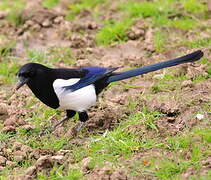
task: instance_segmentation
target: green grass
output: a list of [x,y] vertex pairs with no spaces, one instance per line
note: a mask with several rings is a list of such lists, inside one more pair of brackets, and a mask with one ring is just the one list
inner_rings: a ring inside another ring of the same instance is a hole
[[171,20],[170,26],[183,30],[190,30],[196,27],[198,27],[196,26],[200,23],[199,22],[190,18],[179,18],[181,19],[176,19],[172,21]]
[[0,3],[0,10],[7,11],[8,13],[8,14],[7,18],[9,22],[11,22],[12,25],[17,27],[18,26],[22,25],[23,23],[23,21],[21,17],[21,13],[25,6],[25,0],[12,0],[10,1],[6,0],[2,0]]
[[[152,85],[151,90],[153,93],[166,92],[175,91],[173,90],[180,89],[182,84],[181,82],[187,80],[192,80],[193,83],[198,83],[206,80],[210,78],[210,72],[209,74],[210,69],[208,67],[206,71],[209,73],[206,75],[199,75],[191,79],[186,76],[186,74],[182,74],[178,75],[175,76],[175,72],[176,74],[178,73],[178,69],[168,70],[163,72],[160,77],[158,77],[154,80],[154,84]],[[209,67],[209,63],[206,58],[204,59],[202,59],[201,62],[203,64],[207,64]]]
[[75,60],[73,56],[72,55],[71,49],[66,47],[51,47],[53,48],[49,48],[48,51],[44,51],[33,49],[31,49],[27,51],[28,61],[37,63],[41,63],[46,65],[49,66],[53,66],[53,63],[58,62],[64,62],[64,63],[72,65],[75,64]]
[[154,43],[156,51],[161,52],[163,49],[164,51],[164,49],[166,42],[166,33],[165,35],[164,31],[160,30],[158,31],[156,31],[154,37]]
[[191,136],[187,136],[185,133],[184,135],[180,135],[175,137],[169,137],[167,140],[167,145],[166,143],[167,148],[174,151],[178,151],[182,149],[186,149],[189,148],[192,142],[193,141]]
[[22,9],[18,9],[18,10],[10,12],[9,16],[7,18],[12,24],[13,26],[17,27],[23,25],[24,22],[21,15]]
[[11,11],[15,9],[19,9],[23,8],[25,4],[25,0],[9,0],[11,1],[5,0],[1,0],[0,5],[0,9],[3,10],[7,10]]
[[193,78],[193,83],[196,83],[204,81],[210,78],[211,77],[208,73],[208,75],[200,75],[196,77]]
[[[176,1],[168,0],[164,1],[162,0],[158,0],[154,2],[142,1],[144,2],[138,2],[130,1],[126,3],[123,3],[121,9],[128,13],[129,18],[148,18],[148,17],[152,18],[153,22],[158,25],[164,26],[168,26],[178,28],[184,30],[188,30],[194,28],[198,25],[199,21],[193,20],[192,17],[184,16],[178,17],[174,15],[180,12],[176,9],[174,9]],[[184,10],[188,12],[189,11],[197,13],[196,9],[199,9],[199,11],[205,11],[204,5],[200,3],[195,0],[189,0],[187,1],[181,1],[182,5],[184,6]],[[170,18],[171,16],[175,16],[176,17],[174,19]]]
[[71,3],[69,6],[69,11],[67,13],[66,18],[67,20],[71,20],[75,19],[78,14],[84,10],[88,10],[92,12],[92,13],[97,11],[97,6],[106,2],[106,0],[81,0],[74,3]]
[[96,35],[96,41],[98,45],[107,45],[116,42],[122,42],[128,40],[127,33],[128,28],[134,23],[129,19],[126,20],[121,22],[111,22],[105,23],[105,25]]
[[163,115],[159,112],[156,112],[150,111],[147,107],[143,106],[143,108],[141,112],[138,112],[129,117],[128,121],[124,123],[128,125],[141,124],[145,125],[147,129],[151,129],[157,131],[157,128],[155,124],[156,120],[161,119],[159,118]]
[[27,55],[28,55],[28,59],[32,62],[34,62],[41,63],[46,61],[47,59],[47,53],[46,51],[42,51],[34,49],[30,49],[32,50],[28,50]]
[[59,5],[60,0],[44,0],[43,2],[42,0],[42,5],[45,7],[50,8],[54,8],[58,3]]
[[207,143],[211,143],[211,130],[209,129],[196,129],[195,132],[195,134],[199,135],[202,139],[203,141]]
[[182,43],[190,48],[201,48],[211,46],[211,38],[206,38],[204,39],[200,39],[192,41],[188,41]]
[[[185,15],[177,16],[182,12],[174,8],[176,3],[177,2],[170,0],[158,0],[154,2],[142,1],[143,2],[131,1],[121,3],[118,10],[125,12],[120,21],[113,23],[105,23],[104,27],[100,29],[96,36],[96,41],[98,45],[101,44],[106,45],[111,44],[114,42],[119,42],[127,40],[126,32],[131,26],[137,18],[151,18],[153,23],[150,23],[149,26],[157,26],[160,28],[155,34],[154,38],[156,49],[158,52],[162,50],[165,42],[165,35],[160,27],[173,28],[183,30],[189,30],[194,29],[200,24],[200,20],[197,18],[192,18],[195,17],[191,15],[189,16]],[[183,8],[185,8],[182,10],[190,14],[189,11],[193,10],[194,13],[198,15],[195,9],[199,8],[201,13],[201,11],[205,12],[204,5],[193,0],[189,1],[180,1],[176,4],[180,3]],[[80,11],[80,9],[77,10]]]
[[153,16],[153,20],[155,24],[155,25],[162,26],[160,27],[174,28],[184,30],[190,30],[195,28],[201,23],[197,20],[193,19],[190,17],[186,17],[170,19],[168,17],[161,15],[162,16],[154,17]]
[[[129,119],[123,122],[112,131],[107,131],[102,135],[91,135],[89,139],[85,144],[77,145],[72,144],[67,142],[70,140],[63,138],[58,138],[56,141],[55,137],[50,134],[45,136],[41,139],[37,138],[38,130],[27,134],[20,131],[14,136],[2,135],[1,137],[5,142],[9,137],[11,141],[14,138],[20,142],[29,146],[33,148],[37,148],[41,147],[45,149],[51,149],[58,150],[67,147],[72,150],[71,156],[75,162],[80,164],[81,160],[86,157],[92,157],[93,159],[89,165],[91,169],[98,165],[103,166],[106,161],[117,163],[120,157],[127,159],[132,155],[134,151],[137,151],[141,148],[150,148],[154,146],[158,143],[149,139],[140,140],[136,133],[126,130],[130,125],[135,124],[144,123],[142,125],[153,129],[151,125],[153,121],[160,117],[156,111],[155,113],[146,109],[136,115],[129,117]],[[58,173],[61,171],[55,171],[57,165],[55,165],[50,174],[49,178],[58,178],[59,174],[62,178],[66,178],[81,179],[82,175],[80,169],[70,169],[65,173]],[[37,176],[41,179],[45,179],[47,177],[42,173]],[[47,117],[39,117],[47,121]],[[31,162],[30,162],[27,162],[29,167]],[[46,116],[50,117],[51,113]],[[33,120],[36,121],[34,115]],[[40,111],[38,108],[36,111]],[[27,164],[24,165],[27,166]]]
[[181,0],[183,6],[186,11],[190,13],[194,13],[203,12],[207,10],[207,8],[205,4],[206,3],[203,3],[197,0]]
[[16,41],[12,40],[8,40],[8,43],[7,40],[4,40],[4,37],[0,37],[0,40],[2,40],[2,44],[0,46],[0,58],[12,55],[12,51],[13,49],[16,45]]
[[[165,160],[162,162],[161,169],[158,169],[158,171],[156,171],[155,176],[157,176],[160,178],[167,179],[177,174],[181,173],[185,170],[192,166],[196,171],[200,170],[201,166],[199,162],[205,157],[209,154],[203,149],[206,149],[210,142],[209,139],[210,139],[206,129],[200,130],[196,129],[195,131],[189,132],[187,131],[180,134],[174,137],[169,137],[167,140],[166,148],[170,150],[175,152],[176,154],[172,156],[174,159],[173,161]],[[203,136],[201,137],[206,136],[206,140],[202,137],[202,141],[197,137],[199,136]],[[188,159],[186,156],[186,152],[190,152],[190,156]],[[174,158],[177,157],[177,159]]]
[[10,84],[15,82],[16,78],[15,74],[16,74],[19,68],[18,63],[17,65],[16,59],[10,60],[9,59],[5,60],[6,61],[0,63],[0,83],[6,84]]
[[39,173],[37,179],[42,180],[50,180],[48,179],[55,180],[68,180],[66,179],[75,180],[84,180],[82,171],[81,171],[77,169],[70,169],[67,173],[67,175],[64,175],[64,173],[63,168],[65,167],[59,166],[54,166],[52,170],[50,171],[50,175],[48,176],[47,177],[45,173]]
[[139,18],[141,17],[145,18],[159,15],[160,13],[160,11],[157,6],[157,3],[144,1],[142,2],[128,1],[127,3],[123,3],[122,8],[124,10],[127,12],[130,18],[135,18],[139,17]]
[[[41,102],[34,98],[32,99],[31,100],[30,104],[28,103],[24,106],[27,108],[33,108],[34,105],[37,104],[37,111],[40,113],[32,112],[31,113],[30,117],[26,119],[28,121],[32,123],[37,127],[40,128],[40,126],[46,126],[48,127],[52,125],[48,123],[49,119],[54,116],[59,120],[61,118],[60,114],[61,116],[61,111],[55,111],[54,109],[48,108],[46,110],[46,106],[39,103]],[[48,121],[43,121],[43,119],[48,120]]]
[[161,165],[159,169],[155,171],[155,176],[161,179],[169,179],[180,173],[182,173],[186,168],[187,170],[188,164],[186,163],[181,161],[181,162],[177,160],[173,161],[174,160],[164,160],[160,162],[160,166]]
[[[74,147],[73,156],[77,162],[86,157],[92,157],[96,165],[100,165],[102,166],[104,162],[109,161],[114,163],[121,157],[125,159],[130,158],[134,151],[138,151],[140,149],[144,148],[146,149],[151,148],[157,144],[159,146],[157,142],[150,139],[146,139],[140,140],[140,136],[136,132],[132,130],[128,130],[131,126],[135,125],[139,125],[152,130],[157,131],[157,129],[153,122],[160,118],[160,113],[156,112],[152,112],[146,109],[134,115],[133,115],[120,124],[117,128],[112,131],[107,131],[102,135],[92,136],[90,140],[86,143],[86,147],[82,146],[79,149]],[[96,154],[101,155],[96,157]],[[138,132],[141,133],[143,132]]]
[[72,55],[72,50],[68,47],[54,47],[50,49],[48,55],[50,56],[49,58],[51,62],[62,62],[66,64],[73,65],[74,65],[76,61],[74,57]]
[[180,81],[170,81],[163,79],[162,80],[156,81],[151,88],[152,93],[156,93],[154,94],[161,92],[170,92],[175,90],[181,87],[181,85]]

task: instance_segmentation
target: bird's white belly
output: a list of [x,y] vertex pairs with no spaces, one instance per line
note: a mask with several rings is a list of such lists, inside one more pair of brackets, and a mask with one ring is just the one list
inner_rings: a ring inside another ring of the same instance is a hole
[[60,109],[71,110],[79,111],[84,111],[91,107],[91,106],[95,105],[97,99],[94,85],[90,85],[80,89],[73,92],[69,91],[65,91],[64,86],[68,86],[72,85],[76,83],[81,79],[77,78],[74,78],[72,79],[67,80],[59,79],[55,80],[53,84],[54,90],[59,100]]

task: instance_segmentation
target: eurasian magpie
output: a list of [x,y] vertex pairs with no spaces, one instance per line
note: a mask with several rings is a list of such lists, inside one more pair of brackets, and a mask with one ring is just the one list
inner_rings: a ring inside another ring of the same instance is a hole
[[75,69],[63,68],[50,68],[40,64],[36,63],[28,63],[22,66],[17,73],[19,81],[16,88],[17,90],[25,84],[27,85],[38,99],[48,106],[55,109],[61,109],[66,111],[66,117],[57,123],[53,128],[53,130],[59,125],[68,119],[72,117],[78,112],[80,123],[76,130],[79,131],[82,126],[88,119],[87,110],[96,103],[97,97],[101,91],[105,88],[112,82],[118,81],[140,75],[144,74],[164,68],[174,66],[185,63],[197,61],[203,56],[203,52],[199,50],[184,56],[174,59],[153,64],[122,72],[115,72],[118,68],[90,67],[83,67]]

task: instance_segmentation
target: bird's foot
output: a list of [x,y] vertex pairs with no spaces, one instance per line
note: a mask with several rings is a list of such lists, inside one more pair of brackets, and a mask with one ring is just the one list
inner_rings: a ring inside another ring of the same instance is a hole
[[[73,137],[77,136],[78,132],[85,126],[85,122],[81,122],[67,132],[65,136],[73,136]],[[47,128],[43,129],[39,134],[40,137],[47,134],[51,133],[55,130],[57,126],[55,127],[56,126],[49,128]]]
[[83,122],[81,122],[74,127],[69,130],[65,135],[67,137],[76,137],[81,129],[84,127],[85,123]]
[[52,133],[54,130],[54,128],[46,128],[42,130],[39,134],[40,137],[47,134]]
[[57,129],[57,127],[64,123],[67,119],[68,121],[68,117],[66,117],[60,121],[52,127],[47,128],[41,131],[39,135],[40,136],[42,136],[46,134],[51,133]]
[[85,125],[85,122],[80,122],[75,128],[78,133]]

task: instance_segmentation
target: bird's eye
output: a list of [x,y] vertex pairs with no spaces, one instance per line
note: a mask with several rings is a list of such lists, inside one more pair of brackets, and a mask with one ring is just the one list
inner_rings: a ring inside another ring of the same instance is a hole
[[18,73],[18,76],[21,77],[21,76],[26,78],[29,77],[29,73],[28,72],[24,72],[22,73]]
[[21,73],[17,73],[18,78],[19,77],[24,75]]
[[33,77],[35,73],[34,71],[30,71],[28,74],[29,77]]

